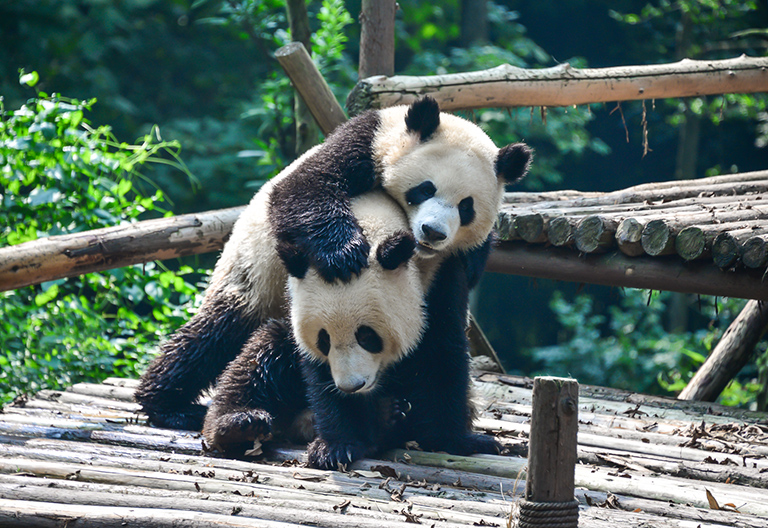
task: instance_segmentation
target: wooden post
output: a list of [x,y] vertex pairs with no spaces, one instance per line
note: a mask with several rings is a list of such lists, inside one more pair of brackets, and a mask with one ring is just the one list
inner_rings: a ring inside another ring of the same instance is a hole
[[274,55],[290,78],[292,83],[301,96],[323,132],[326,136],[347,119],[342,109],[325,80],[311,59],[307,51],[300,42],[292,42],[278,49]]
[[361,30],[359,60],[359,80],[375,75],[394,76],[394,34],[395,14],[398,3],[394,0],[363,0],[360,14]]
[[745,306],[737,317],[728,328],[711,354],[677,398],[683,400],[714,401],[727,385],[746,364],[752,356],[755,347],[768,328],[768,307],[757,301],[751,300]]
[[532,397],[532,416],[530,429],[528,467],[525,495],[525,500],[520,502],[519,528],[555,526],[562,528],[578,526],[578,503],[574,498],[574,478],[577,453],[578,413],[578,385],[577,380],[551,377],[536,377],[534,381]]

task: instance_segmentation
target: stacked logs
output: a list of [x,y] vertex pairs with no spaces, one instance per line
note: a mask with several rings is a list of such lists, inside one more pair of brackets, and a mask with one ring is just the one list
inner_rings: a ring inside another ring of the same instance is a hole
[[698,179],[645,184],[610,193],[578,193],[571,191],[540,193],[507,193],[496,225],[502,240],[523,240],[529,243],[571,247],[583,253],[594,253],[617,249],[629,256],[649,255],[653,256],[678,255],[687,261],[710,258],[721,268],[730,268],[740,262],[750,268],[764,268],[768,262],[768,170]]

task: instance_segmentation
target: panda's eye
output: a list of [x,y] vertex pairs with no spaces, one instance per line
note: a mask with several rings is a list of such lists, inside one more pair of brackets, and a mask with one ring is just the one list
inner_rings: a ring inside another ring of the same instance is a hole
[[383,349],[383,343],[381,337],[371,327],[363,325],[364,326],[359,327],[355,335],[357,341],[361,347],[371,353],[380,353]]
[[328,333],[325,329],[321,329],[318,334],[317,343],[317,347],[323,355],[328,356],[330,349],[331,344],[330,341],[330,337]]
[[458,206],[460,218],[460,222],[463,227],[469,224],[474,220],[475,213],[472,196],[462,199]]
[[406,202],[410,205],[418,205],[431,198],[436,194],[436,186],[430,181],[424,181],[424,182],[408,190],[405,194]]

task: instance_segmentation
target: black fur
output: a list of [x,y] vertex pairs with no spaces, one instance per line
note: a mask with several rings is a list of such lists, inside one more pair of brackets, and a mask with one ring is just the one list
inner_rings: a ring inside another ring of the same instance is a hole
[[208,294],[198,313],[161,345],[161,355],[154,360],[142,377],[134,396],[153,425],[178,429],[201,430],[206,408],[196,403],[201,392],[211,386],[216,377],[237,354],[259,322],[255,317],[248,315],[238,298],[218,293]]
[[415,238],[410,232],[400,231],[390,236],[378,246],[376,256],[377,260],[385,270],[394,270],[407,261],[414,255],[416,244]]
[[301,359],[287,323],[280,320],[270,320],[260,327],[247,342],[238,357],[229,364],[217,382],[217,390],[205,419],[203,433],[210,447],[215,447],[225,452],[239,454],[252,446],[254,440],[263,438],[272,433],[273,429],[286,430],[299,412],[307,408],[307,401],[299,365]]
[[414,133],[418,133],[421,141],[427,141],[439,126],[440,122],[440,111],[438,103],[432,97],[427,96],[412,103],[405,117],[405,122],[408,130]]
[[369,246],[350,208],[350,199],[372,189],[376,182],[373,142],[380,120],[376,111],[368,111],[343,124],[328,137],[318,153],[304,161],[292,174],[276,184],[270,196],[269,215],[271,229],[278,242],[293,245],[299,253],[305,255],[323,278],[329,282],[339,279],[346,282],[368,265]]
[[466,274],[468,288],[471,290],[478,284],[484,271],[487,260],[491,250],[496,243],[497,237],[496,232],[491,232],[485,242],[480,246],[471,250],[459,252],[458,255],[462,261]]
[[508,183],[513,183],[518,181],[526,175],[533,157],[533,151],[529,146],[523,143],[514,143],[506,146],[500,149],[496,160],[495,165],[497,176],[501,178]]

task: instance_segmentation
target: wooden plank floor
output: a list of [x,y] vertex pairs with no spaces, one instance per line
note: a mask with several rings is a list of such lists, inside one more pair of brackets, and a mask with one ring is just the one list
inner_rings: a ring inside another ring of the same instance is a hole
[[[231,460],[206,453],[199,433],[149,428],[131,398],[135,380],[111,379],[100,385],[79,384],[64,392],[42,391],[27,401],[7,405],[0,417],[0,526],[39,527],[186,526],[241,526],[404,527],[417,523],[435,527],[513,526],[516,504],[525,489],[525,453],[531,402],[530,379],[486,373],[477,376],[475,384],[481,415],[476,426],[499,436],[509,452],[504,456],[460,457],[413,451],[390,452],[380,460],[361,460],[345,473],[304,468],[302,448],[278,447],[261,459]],[[725,527],[768,528],[768,415],[640,395],[594,387],[582,387],[580,394],[579,464],[576,469],[577,498],[580,503],[580,527]]]

